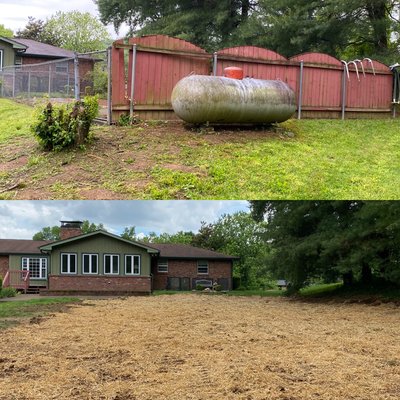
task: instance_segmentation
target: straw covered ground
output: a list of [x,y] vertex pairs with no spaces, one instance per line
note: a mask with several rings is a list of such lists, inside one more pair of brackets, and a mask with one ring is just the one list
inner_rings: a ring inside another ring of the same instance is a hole
[[100,300],[86,300],[82,305],[74,305],[69,311],[33,321],[1,332],[0,375],[0,399],[112,399],[117,400],[140,399],[275,399],[287,400],[320,399],[400,399],[400,308],[393,304],[381,304],[377,306],[362,304],[338,304],[304,303],[281,298],[246,298],[182,294],[182,295]]

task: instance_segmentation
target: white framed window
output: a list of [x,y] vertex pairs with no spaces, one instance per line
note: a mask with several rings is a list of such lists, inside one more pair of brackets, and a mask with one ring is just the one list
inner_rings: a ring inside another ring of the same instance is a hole
[[118,275],[119,273],[119,255],[108,254],[104,254],[104,274],[113,274]]
[[197,263],[197,273],[200,274],[208,274],[209,272],[209,268],[208,261],[203,260],[199,260]]
[[47,259],[45,258],[33,257],[23,257],[22,260],[22,269],[25,271],[29,271],[30,273],[30,278],[35,279],[46,279],[47,275]]
[[69,67],[68,61],[63,61],[65,62],[60,62],[56,63],[56,73],[68,73],[68,65]]
[[163,260],[161,259],[157,261],[157,272],[162,273],[168,273],[168,260]]
[[4,65],[4,51],[2,50],[0,50],[0,70],[2,70]]
[[77,254],[75,253],[61,253],[61,273],[64,274],[77,274]]
[[98,254],[93,254],[85,253],[83,254],[82,255],[82,268],[83,274],[98,274]]
[[125,274],[128,275],[140,275],[141,266],[141,262],[140,255],[125,255]]

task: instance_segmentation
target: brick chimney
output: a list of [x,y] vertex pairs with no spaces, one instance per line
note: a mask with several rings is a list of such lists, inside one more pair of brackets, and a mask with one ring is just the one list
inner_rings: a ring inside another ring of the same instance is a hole
[[61,222],[60,233],[60,239],[63,240],[73,237],[78,236],[82,234],[82,221],[59,221]]

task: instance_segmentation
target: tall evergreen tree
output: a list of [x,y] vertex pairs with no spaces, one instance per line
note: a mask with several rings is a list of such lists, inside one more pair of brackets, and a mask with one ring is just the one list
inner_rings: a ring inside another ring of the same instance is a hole
[[252,0],[182,0],[178,1],[164,0],[155,1],[133,0],[96,0],[103,23],[113,23],[117,30],[124,23],[128,24],[132,34],[165,34],[187,40],[205,49],[210,50],[230,45],[237,29],[240,25],[245,23],[259,2]]
[[252,216],[258,220],[266,218],[268,225],[268,233],[272,248],[271,267],[276,276],[281,276],[291,281],[295,290],[305,285],[307,281],[313,278],[324,278],[330,282],[341,276],[346,284],[350,285],[357,282],[364,286],[374,284],[378,279],[400,284],[400,253],[398,243],[400,236],[400,203],[387,201],[375,202],[353,201],[284,201],[280,202],[266,201],[251,201]]

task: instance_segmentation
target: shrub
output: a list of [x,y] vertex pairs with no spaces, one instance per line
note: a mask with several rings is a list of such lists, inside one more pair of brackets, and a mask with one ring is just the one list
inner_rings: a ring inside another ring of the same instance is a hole
[[199,291],[201,291],[205,289],[205,286],[198,284],[196,286],[196,290]]
[[0,298],[13,297],[15,297],[17,294],[17,290],[14,288],[6,287],[8,288],[2,288],[0,292]]
[[89,132],[92,121],[97,116],[98,110],[98,100],[97,96],[86,96],[83,101],[77,101],[71,105],[54,105],[49,102],[45,108],[38,110],[37,121],[31,126],[31,130],[37,138],[42,147],[46,150],[52,150],[59,151],[68,147],[83,145],[89,138]]

